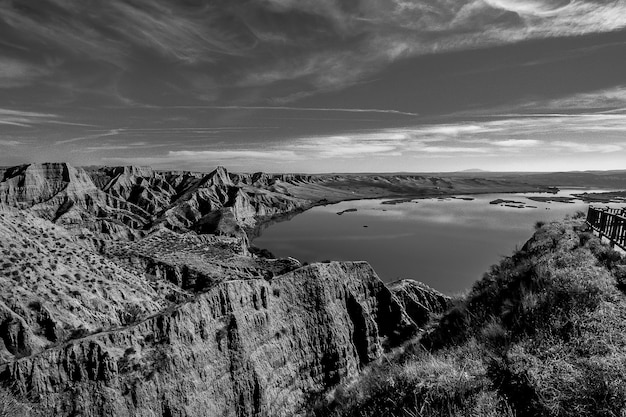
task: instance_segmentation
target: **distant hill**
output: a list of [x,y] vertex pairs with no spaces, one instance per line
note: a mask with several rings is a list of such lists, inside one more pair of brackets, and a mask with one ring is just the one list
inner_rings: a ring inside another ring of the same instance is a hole
[[461,172],[478,173],[480,173],[489,172],[489,171],[481,169],[475,168],[471,168],[473,169],[468,169],[460,171]]

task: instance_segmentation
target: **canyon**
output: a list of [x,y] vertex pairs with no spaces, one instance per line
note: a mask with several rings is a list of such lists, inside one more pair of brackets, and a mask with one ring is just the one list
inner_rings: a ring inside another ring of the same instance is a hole
[[10,392],[44,414],[59,416],[280,416],[305,415],[312,403],[340,383],[355,377],[368,365],[421,331],[450,305],[450,298],[412,279],[385,285],[366,262],[328,262],[306,265],[293,258],[278,259],[250,244],[250,237],[272,222],[284,220],[313,206],[352,199],[383,197],[395,198],[497,192],[550,191],[544,183],[497,177],[355,174],[351,175],[233,174],[220,167],[208,173],[155,171],[144,167],[75,167],[62,163],[20,165],[0,171],[0,247],[2,254],[0,279],[0,379]]

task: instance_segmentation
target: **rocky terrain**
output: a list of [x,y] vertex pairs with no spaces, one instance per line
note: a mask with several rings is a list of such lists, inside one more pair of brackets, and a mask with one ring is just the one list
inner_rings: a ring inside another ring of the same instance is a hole
[[268,416],[305,414],[313,402],[334,386],[353,377],[445,311],[450,298],[410,279],[386,287],[366,262],[334,262],[304,266],[296,259],[275,259],[269,254],[250,247],[248,236],[270,222],[287,218],[315,205],[367,197],[412,197],[498,191],[535,191],[547,188],[503,179],[445,178],[414,175],[303,175],[233,174],[220,167],[209,173],[160,172],[138,167],[76,168],[64,163],[24,165],[3,170],[0,183],[0,379],[14,397],[26,402],[41,414],[60,416]]

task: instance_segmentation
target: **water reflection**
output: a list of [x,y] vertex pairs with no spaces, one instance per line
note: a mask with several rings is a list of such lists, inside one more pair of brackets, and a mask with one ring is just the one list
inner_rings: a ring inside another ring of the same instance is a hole
[[[474,200],[450,199],[421,199],[392,205],[380,203],[386,200],[359,200],[314,208],[286,222],[276,224],[263,231],[263,235],[253,241],[255,245],[268,249],[278,256],[293,256],[303,261],[342,260],[368,260],[384,281],[390,281],[400,278],[409,277],[422,281],[444,292],[453,293],[467,288],[485,272],[491,264],[498,262],[500,257],[510,255],[516,246],[520,247],[531,236],[535,222],[556,220],[586,210],[589,205],[577,199],[574,203],[540,202],[529,200],[527,196],[546,196],[546,194],[527,194],[498,194],[463,196]],[[536,208],[519,208],[490,204],[495,199],[514,200]],[[580,193],[580,188],[560,191],[557,196],[569,196],[573,193]],[[337,213],[355,207],[356,212]],[[589,192],[607,190],[585,190]]]

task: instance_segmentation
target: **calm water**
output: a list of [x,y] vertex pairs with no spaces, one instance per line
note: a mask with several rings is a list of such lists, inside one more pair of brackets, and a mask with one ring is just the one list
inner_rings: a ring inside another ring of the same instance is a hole
[[[521,247],[532,234],[536,222],[555,220],[587,209],[588,205],[578,200],[574,204],[560,203],[542,203],[529,200],[523,196],[550,196],[546,194],[490,194],[458,197],[475,198],[470,201],[458,199],[424,199],[393,205],[380,204],[386,200],[360,200],[313,208],[289,221],[271,225],[253,242],[256,246],[267,249],[279,257],[292,256],[302,261],[343,260],[368,260],[383,280],[388,282],[401,278],[412,278],[423,282],[443,292],[451,294],[469,288],[493,264],[498,262],[501,257],[510,255],[516,247]],[[515,200],[538,208],[515,208],[488,204],[494,199]],[[559,197],[582,191],[569,189],[559,192]],[[357,209],[357,212],[336,213],[347,209]],[[608,190],[584,190],[591,192]]]

